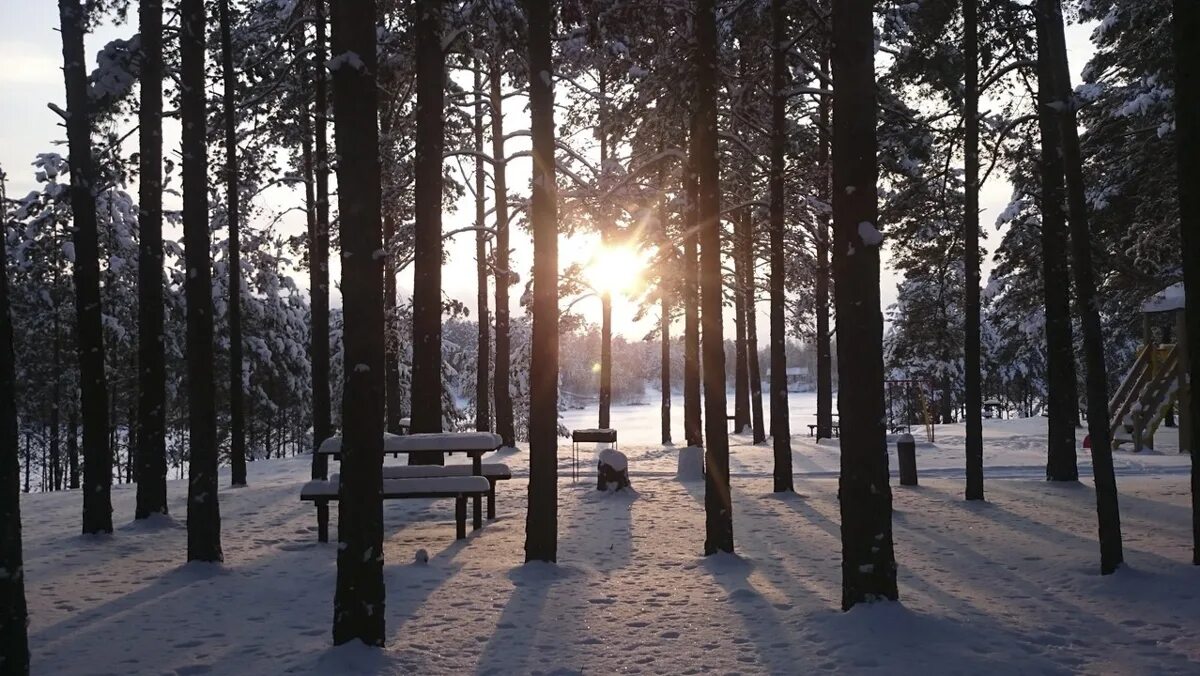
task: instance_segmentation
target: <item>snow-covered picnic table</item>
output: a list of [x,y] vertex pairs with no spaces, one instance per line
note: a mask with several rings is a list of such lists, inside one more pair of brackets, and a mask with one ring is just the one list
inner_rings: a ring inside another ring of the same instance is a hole
[[[473,527],[479,528],[482,521],[482,495],[488,495],[488,519],[495,518],[495,485],[497,481],[511,479],[511,472],[505,464],[491,464],[485,469],[481,459],[485,453],[498,450],[503,442],[499,435],[488,432],[452,432],[448,433],[424,433],[400,435],[385,433],[383,439],[383,453],[393,455],[417,453],[440,453],[447,454],[462,453],[471,457],[471,469],[469,475],[461,468],[453,466],[421,465],[385,469],[385,482],[400,479],[436,479],[469,476],[486,478],[489,485],[488,490],[473,494]],[[342,445],[342,436],[333,436],[322,442],[317,452],[340,460]],[[387,469],[400,470],[388,475]]]

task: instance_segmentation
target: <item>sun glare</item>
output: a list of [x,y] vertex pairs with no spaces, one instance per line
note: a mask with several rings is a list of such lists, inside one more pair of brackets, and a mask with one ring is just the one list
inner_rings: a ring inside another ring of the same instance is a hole
[[596,252],[584,271],[586,281],[596,292],[607,292],[611,294],[626,294],[636,289],[641,282],[645,259],[642,253],[629,247],[621,246],[602,246]]

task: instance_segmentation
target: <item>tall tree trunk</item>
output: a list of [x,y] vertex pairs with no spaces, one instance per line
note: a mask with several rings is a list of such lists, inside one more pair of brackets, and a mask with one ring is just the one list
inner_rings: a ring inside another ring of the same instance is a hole
[[977,0],[963,0],[965,78],[965,101],[963,119],[966,134],[964,151],[965,159],[964,253],[965,257],[965,344],[964,349],[966,448],[966,481],[965,496],[967,500],[984,500],[980,342],[980,265],[979,242],[979,130],[978,35]]
[[753,243],[755,235],[752,221],[747,216],[746,223],[746,236],[749,241],[744,253],[746,260],[743,266],[745,276],[742,282],[744,301],[746,328],[746,348],[753,444],[764,443],[766,436],[763,416],[762,393],[762,380],[758,353],[756,284],[754,270],[754,257]]
[[530,365],[530,408],[529,439],[530,451],[529,502],[526,521],[525,561],[557,561],[557,523],[558,301],[558,265],[553,70],[551,51],[553,7],[539,0],[526,0],[525,7],[528,24],[529,103],[531,118],[533,164],[530,215],[533,243],[532,351],[538,356]]
[[74,403],[72,405],[68,419],[67,451],[68,467],[68,487],[71,489],[79,489],[79,472],[78,435],[77,430],[78,422],[76,409]]
[[671,349],[670,344],[671,308],[668,294],[665,288],[661,290],[660,303],[660,337],[661,341],[660,370],[661,377],[660,382],[661,404],[660,408],[661,428],[661,440],[663,445],[672,445],[671,422]]
[[[689,157],[686,163],[683,262],[684,342],[684,418],[685,440],[689,447],[703,447],[702,418],[701,409],[699,287],[697,211],[698,191],[695,169],[692,159],[696,153],[689,150]],[[725,416],[722,412],[722,425]]]
[[496,238],[494,256],[495,298],[495,345],[493,397],[495,403],[496,429],[505,447],[515,447],[514,413],[510,384],[510,374],[509,287],[512,277],[509,267],[509,232],[504,133],[503,126],[501,81],[502,71],[499,53],[492,53],[489,65],[489,95],[492,155],[495,160],[493,168],[493,180],[495,195]]
[[223,560],[218,497],[218,454],[216,432],[214,383],[212,369],[213,357],[212,276],[208,214],[208,196],[205,100],[205,8],[203,0],[180,0],[181,95],[183,179],[183,225],[187,274],[185,285],[186,307],[186,343],[189,398],[188,426],[189,432],[189,470],[187,523],[188,539],[188,560],[217,562]]
[[310,283],[312,327],[312,345],[313,427],[314,435],[312,477],[316,479],[327,477],[327,456],[315,452],[322,442],[332,434],[330,391],[329,249],[330,233],[328,185],[329,172],[327,144],[327,108],[325,0],[314,0],[316,32],[316,42],[314,46],[314,120],[315,154],[314,158],[315,200],[314,226],[310,238]]
[[1064,170],[1061,129],[1054,111],[1053,77],[1054,63],[1048,51],[1049,31],[1054,20],[1047,0],[1039,0],[1035,6],[1038,41],[1038,114],[1042,145],[1041,152],[1042,267],[1045,308],[1045,329],[1047,345],[1048,439],[1047,481],[1078,481],[1078,473],[1075,440],[1076,381],[1070,307],[1070,280],[1067,267],[1067,228],[1064,211]]
[[885,430],[884,381],[879,259],[882,237],[878,230],[877,191],[876,90],[873,59],[874,37],[871,0],[846,0],[832,4],[834,94],[833,99],[833,267],[838,325],[838,368],[842,385],[838,400],[842,448],[839,487],[842,545],[842,610],[873,599],[898,599],[891,519],[892,509]]
[[384,354],[383,259],[374,254],[382,247],[377,88],[376,6],[374,0],[332,3],[332,59],[342,64],[332,70],[336,146],[341,159],[338,163],[339,206],[344,260],[342,270],[345,380],[342,405],[344,433],[341,460],[342,499],[339,505],[337,571],[333,627],[333,640],[336,646],[358,639],[368,646],[383,646],[385,639],[385,605],[382,503],[379,489],[382,479],[384,416]]
[[[491,431],[489,402],[490,392],[490,325],[488,283],[486,219],[485,180],[485,171],[482,157],[476,157],[475,168],[475,199],[476,205],[475,224],[477,283],[477,342],[475,427],[477,431]],[[474,95],[476,99],[473,124],[474,148],[477,153],[484,154],[483,137],[482,67],[477,58],[472,61],[474,73],[473,77]]]
[[163,69],[162,46],[162,0],[142,0],[139,9],[139,33],[141,37],[141,55],[139,125],[139,182],[138,341],[138,481],[136,497],[135,518],[168,513],[166,481],[167,475],[166,442],[166,379],[164,331],[162,204],[162,89]]
[[[0,576],[0,673],[26,676],[31,668],[27,634],[27,608],[25,595],[20,504],[19,432],[16,405],[16,381],[13,330],[8,287],[6,237],[0,237],[0,569],[7,572]],[[7,205],[3,179],[0,174],[0,227],[7,227]],[[54,403],[56,416],[58,403],[57,396]]]
[[[830,212],[821,212],[817,215],[815,244],[816,252],[815,308],[816,318],[816,389],[817,393],[816,436],[818,440],[832,438],[833,391],[832,386],[832,341],[830,329],[830,304],[829,300],[830,264],[829,258],[830,230]],[[818,103],[818,159],[820,180],[817,190],[818,200],[825,205],[831,205],[830,185],[832,173],[830,163],[830,127],[831,97],[823,96]],[[827,54],[822,64],[824,72],[829,72],[829,59]],[[825,42],[825,50],[831,49],[830,44]]]
[[231,484],[235,486],[246,486],[246,465],[244,415],[243,354],[241,317],[240,214],[238,179],[235,99],[236,93],[236,74],[234,70],[229,7],[229,0],[219,0],[223,83],[223,113],[225,152],[225,174],[227,201],[226,209],[228,222],[230,369],[230,438]]
[[[441,292],[442,238],[441,205],[442,199],[443,111],[445,58],[441,43],[442,25],[442,0],[418,0],[416,6],[416,73],[417,77],[415,187],[415,248],[414,259],[411,423],[413,432],[442,432],[442,399]],[[441,453],[410,454],[409,464],[443,464],[445,455]]]
[[790,437],[790,425],[787,383],[785,310],[786,296],[784,229],[786,150],[787,140],[786,95],[785,91],[788,69],[786,61],[786,17],[782,0],[771,0],[770,17],[772,28],[771,132],[769,184],[770,294],[770,385],[769,396],[774,463],[773,488],[775,492],[794,491]]
[[84,38],[85,18],[79,0],[60,0],[59,4],[68,115],[67,121],[75,256],[74,266],[84,453],[85,457],[82,532],[88,534],[112,532],[111,498],[112,458],[108,445],[109,429],[105,356],[101,312],[99,256],[89,105]]
[[1086,374],[1087,413],[1097,505],[1102,574],[1114,573],[1123,561],[1122,543],[1117,489],[1114,470],[1108,412],[1108,391],[1102,327],[1095,300],[1095,288],[1091,257],[1091,239],[1082,169],[1082,159],[1065,40],[1060,0],[1042,0],[1046,7],[1039,7],[1049,18],[1046,35],[1053,74],[1051,97],[1059,103],[1055,108],[1063,141],[1062,152],[1067,190],[1076,310],[1082,324]]
[[[61,339],[60,332],[59,311],[56,300],[53,309],[54,316],[53,325],[53,372],[52,397],[50,405],[50,436],[51,490],[61,490],[61,479],[60,412],[62,363],[61,356]],[[54,288],[57,288],[57,270],[56,272]]]
[[690,151],[698,182],[697,221],[701,251],[700,271],[705,433],[705,502],[706,524],[705,555],[734,551],[732,507],[730,488],[728,430],[726,426],[726,379],[722,313],[723,297],[720,232],[720,193],[717,131],[717,60],[718,42],[714,0],[697,0],[694,22],[695,48],[695,121]]
[[733,244],[730,250],[734,268],[732,290],[735,317],[734,366],[735,385],[734,410],[734,429],[737,434],[741,434],[751,426],[750,397],[750,388],[748,368],[745,292],[743,286],[745,279],[745,249],[749,244],[747,240],[746,225],[748,218],[748,209],[742,208],[733,215]]
[[[386,255],[384,265],[384,287],[385,337],[384,378],[385,400],[385,428],[388,433],[397,434],[401,433],[402,405],[402,392],[400,374],[400,338],[397,302],[397,272],[395,239],[397,227],[397,214],[401,204],[399,168],[401,162],[392,152],[395,145],[393,138],[395,120],[400,114],[399,103],[380,98],[381,169],[383,184],[381,200],[382,208],[382,234]],[[381,92],[389,92],[395,89],[398,78],[395,68],[387,67],[381,74]]]
[[[1182,241],[1182,262],[1186,293],[1185,321],[1186,335],[1178,337],[1181,345],[1185,339],[1194,346],[1200,334],[1200,197],[1195,190],[1184,187],[1200,185],[1200,43],[1194,37],[1200,33],[1200,7],[1192,0],[1175,0],[1173,6],[1174,53],[1176,82],[1175,101],[1180,222]],[[1200,565],[1200,449],[1197,439],[1200,423],[1200,350],[1192,349],[1190,356],[1190,415],[1192,424],[1191,479],[1193,533],[1193,564]]]

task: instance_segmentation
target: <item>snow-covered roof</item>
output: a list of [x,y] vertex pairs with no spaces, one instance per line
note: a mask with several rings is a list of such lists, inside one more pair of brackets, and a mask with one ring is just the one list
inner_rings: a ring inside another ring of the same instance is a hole
[[1151,313],[1177,311],[1184,309],[1185,299],[1185,285],[1181,282],[1170,286],[1155,294],[1144,302],[1141,309],[1142,313]]

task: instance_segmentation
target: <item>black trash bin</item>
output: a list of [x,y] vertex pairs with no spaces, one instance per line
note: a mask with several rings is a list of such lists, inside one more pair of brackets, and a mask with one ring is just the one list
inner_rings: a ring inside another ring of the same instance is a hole
[[897,440],[897,452],[899,464],[900,484],[904,486],[918,486],[917,470],[915,456],[915,440],[911,434],[901,434]]

